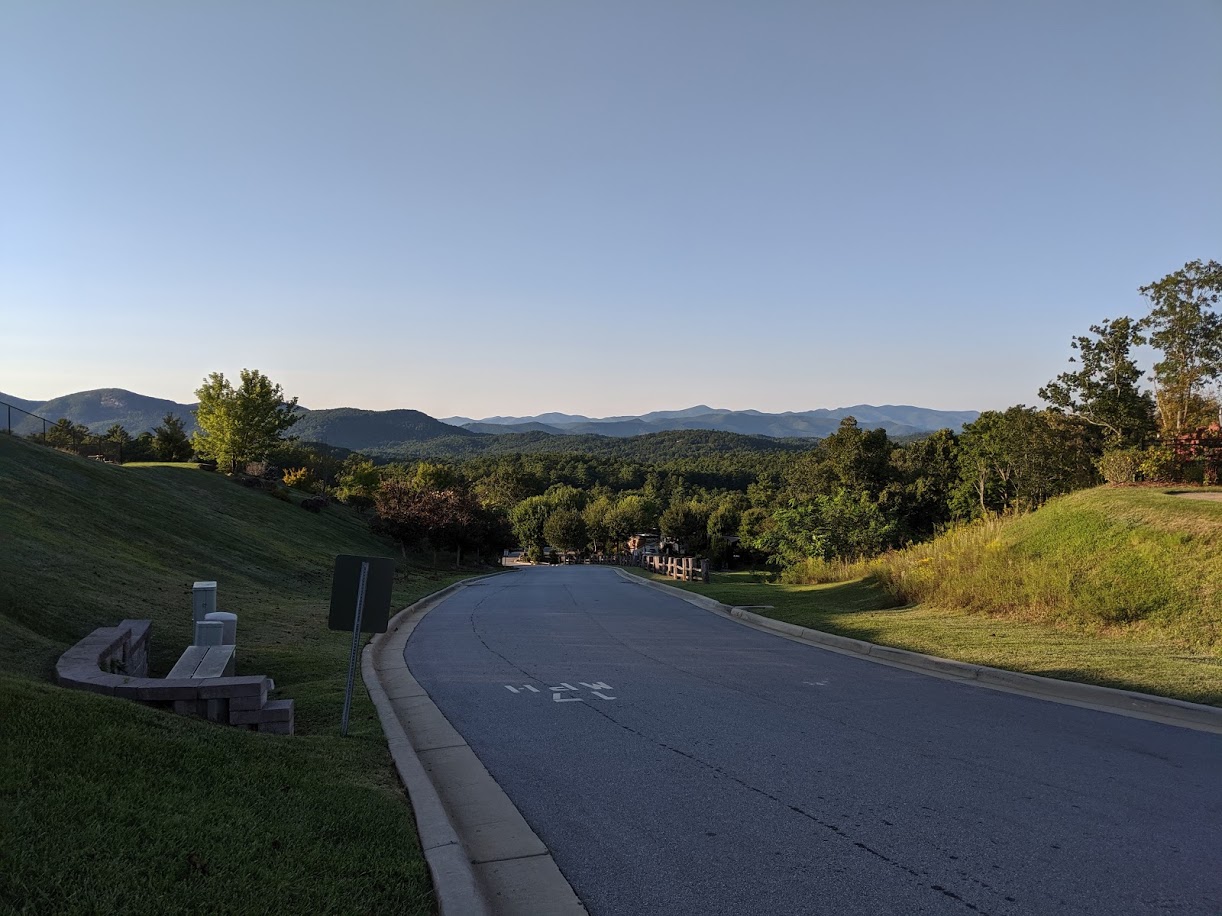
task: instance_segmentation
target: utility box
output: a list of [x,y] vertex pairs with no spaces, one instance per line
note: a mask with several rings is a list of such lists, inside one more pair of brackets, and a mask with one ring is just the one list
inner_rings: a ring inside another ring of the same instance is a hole
[[237,615],[229,612],[220,611],[217,611],[206,614],[205,621],[220,621],[223,625],[223,636],[221,645],[236,645],[236,637]]
[[193,623],[203,622],[209,614],[217,611],[217,603],[216,599],[217,585],[216,581],[196,581],[193,586]]
[[224,633],[224,624],[220,621],[201,621],[195,624],[195,631],[194,646],[221,646]]

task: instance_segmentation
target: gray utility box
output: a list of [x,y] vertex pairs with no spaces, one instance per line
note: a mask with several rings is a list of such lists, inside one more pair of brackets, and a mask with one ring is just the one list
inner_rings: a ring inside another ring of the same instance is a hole
[[237,615],[229,612],[219,611],[214,611],[206,615],[205,621],[220,622],[223,624],[223,634],[221,645],[236,645],[236,637]]
[[204,621],[209,613],[217,612],[217,583],[213,581],[196,581],[193,586],[193,622],[198,623]]

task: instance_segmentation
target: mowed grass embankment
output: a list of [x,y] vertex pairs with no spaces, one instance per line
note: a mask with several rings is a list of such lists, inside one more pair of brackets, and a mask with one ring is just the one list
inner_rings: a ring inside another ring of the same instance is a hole
[[1172,492],[1146,488],[1096,488],[1055,499],[1034,513],[972,525],[857,568],[859,579],[816,585],[765,583],[748,573],[714,574],[711,584],[680,584],[729,605],[773,605],[757,613],[819,630],[962,661],[1222,706],[1222,502],[1181,498]]
[[[0,435],[0,787],[4,828],[0,832],[0,912],[226,912],[431,913],[436,908],[404,793],[397,781],[375,711],[358,677],[348,739],[338,734],[351,636],[326,629],[331,567],[337,553],[394,555],[392,546],[370,534],[366,520],[339,506],[314,514],[191,466],[118,467],[86,460]],[[116,700],[58,688],[51,683],[54,662],[62,651],[92,630],[128,618],[152,619],[152,675],[163,676],[191,638],[191,583],[217,579],[220,607],[239,614],[237,673],[271,675],[278,696],[295,699],[297,736],[286,738],[241,731]],[[458,578],[457,573],[402,566],[394,603],[400,608]]]

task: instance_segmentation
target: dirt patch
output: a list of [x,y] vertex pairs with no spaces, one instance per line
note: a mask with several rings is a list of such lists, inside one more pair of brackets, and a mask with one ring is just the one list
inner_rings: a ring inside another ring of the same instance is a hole
[[1222,501],[1222,492],[1210,492],[1190,493],[1186,492],[1184,493],[1177,493],[1172,495],[1184,498],[1190,499]]

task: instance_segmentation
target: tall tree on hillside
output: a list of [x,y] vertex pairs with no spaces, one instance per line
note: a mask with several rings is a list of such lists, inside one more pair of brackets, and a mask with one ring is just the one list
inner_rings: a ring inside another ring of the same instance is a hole
[[951,429],[943,429],[893,450],[890,460],[896,478],[881,494],[879,504],[889,517],[898,521],[901,539],[926,538],[952,518],[952,497],[958,487],[960,478],[958,437]]
[[893,446],[884,429],[867,430],[860,428],[855,417],[846,417],[840,421],[837,431],[819,442],[817,447],[786,470],[786,480],[790,495],[800,501],[807,501],[818,495],[831,495],[842,489],[855,493],[865,492],[874,500],[892,479],[889,457]]
[[195,394],[199,401],[196,411],[196,421],[199,428],[192,441],[195,449],[202,457],[213,459],[235,472],[249,462],[263,459],[282,439],[284,434],[299,418],[295,412],[297,398],[285,400],[281,386],[273,383],[258,370],[241,369],[240,383],[236,388],[220,373],[211,373]]
[[1104,430],[1108,446],[1121,447],[1142,445],[1156,431],[1154,402],[1150,394],[1138,389],[1142,373],[1131,356],[1131,349],[1147,342],[1136,323],[1127,317],[1108,319],[1090,328],[1091,336],[1076,336],[1070,345],[1079,355],[1069,359],[1081,367],[1076,371],[1063,373],[1039,390],[1039,396],[1058,410],[1081,419]]
[[1197,425],[1207,423],[1218,406],[1205,397],[1205,385],[1222,374],[1222,317],[1213,310],[1222,292],[1222,263],[1196,260],[1156,282],[1138,290],[1153,303],[1152,311],[1139,325],[1149,332],[1149,342],[1162,352],[1163,358],[1153,366],[1159,417],[1163,435],[1178,435]]
[[58,420],[46,428],[45,439],[47,444],[59,449],[71,451],[79,451],[92,438],[87,427],[82,424],[77,424],[65,417]]
[[359,453],[354,453],[346,458],[338,478],[337,495],[339,499],[359,510],[363,510],[373,505],[375,495],[382,481],[382,476],[372,460]]
[[1097,483],[1090,449],[1084,443],[1082,424],[1057,414],[1017,405],[1003,412],[985,411],[973,422],[965,425],[959,441],[959,466],[964,488],[976,505],[970,509],[961,502],[964,515],[1015,508],[1028,509],[1037,507],[1051,497]]
[[181,418],[171,413],[166,413],[160,426],[155,427],[153,434],[155,452],[159,460],[173,462],[187,461],[192,457],[194,450]]

